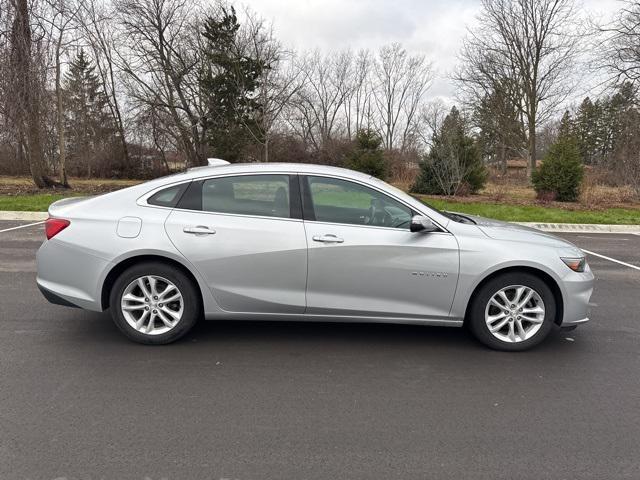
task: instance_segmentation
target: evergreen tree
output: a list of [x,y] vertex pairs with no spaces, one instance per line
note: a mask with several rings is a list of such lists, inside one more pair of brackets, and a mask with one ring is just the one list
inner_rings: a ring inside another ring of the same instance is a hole
[[608,140],[604,154],[609,154],[615,151],[619,142],[624,141],[625,133],[625,123],[630,113],[636,109],[637,99],[635,89],[631,83],[627,82],[619,86],[616,93],[612,96],[608,103],[606,123],[609,127]]
[[110,116],[107,110],[108,101],[99,77],[95,72],[95,67],[82,48],[77,55],[71,62],[68,71],[65,76],[63,87],[65,96],[65,108],[66,124],[69,159],[80,170],[84,166],[87,177],[92,176],[95,159],[100,150],[108,143],[113,140],[114,130]]
[[483,97],[479,103],[474,109],[472,119],[473,123],[479,130],[478,141],[483,157],[496,164],[506,173],[507,161],[510,156],[518,156],[521,151],[526,150],[527,143],[523,125],[519,118],[518,108],[513,103],[506,91],[507,87],[503,89],[495,89]]
[[553,199],[560,201],[574,201],[578,199],[581,184],[584,174],[584,169],[581,159],[580,151],[576,137],[573,132],[571,117],[567,111],[561,121],[557,141],[551,146],[540,167],[533,175],[532,182],[539,197],[548,198],[550,194]]
[[472,137],[468,135],[468,129],[466,123],[455,106],[454,106],[443,122],[439,131],[434,134],[430,152],[421,163],[420,167],[421,171],[411,190],[416,193],[454,195],[462,191],[466,192],[475,193],[483,187],[487,178],[487,172],[481,157],[480,150]]
[[204,70],[201,74],[200,84],[208,107],[208,116],[205,120],[209,143],[214,155],[232,162],[237,161],[243,149],[255,140],[262,142],[263,133],[259,127],[262,109],[255,95],[261,85],[259,81],[263,72],[268,66],[262,62],[246,54],[238,43],[237,39],[240,26],[234,8],[228,9],[222,8],[220,17],[211,16],[206,19],[203,34],[206,44]]
[[345,167],[365,173],[380,179],[384,179],[387,175],[387,166],[381,146],[382,141],[379,135],[372,130],[364,129],[358,131],[356,137],[355,148],[348,156],[345,163]]
[[595,164],[600,155],[603,134],[602,129],[602,114],[600,102],[593,103],[588,96],[583,101],[578,109],[574,122],[574,130],[581,157],[584,164]]
[[558,138],[565,138],[572,137],[575,141],[574,127],[575,129],[573,120],[569,111],[565,111],[559,125],[558,130]]

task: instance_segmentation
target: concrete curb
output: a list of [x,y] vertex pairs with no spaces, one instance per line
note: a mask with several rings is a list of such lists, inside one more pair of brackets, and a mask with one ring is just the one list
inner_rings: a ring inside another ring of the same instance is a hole
[[632,234],[640,233],[640,225],[615,225],[591,224],[550,223],[519,222],[512,222],[517,224],[534,228],[546,232],[569,233],[634,233]]
[[[640,234],[640,225],[614,225],[592,224],[547,223],[525,222],[512,222],[517,224],[534,228],[546,232],[569,233],[627,233]],[[49,215],[45,212],[0,211],[0,220],[27,221],[40,221],[45,220]]]
[[0,220],[26,221],[39,221],[46,220],[48,216],[47,212],[36,212],[14,211],[0,211]]

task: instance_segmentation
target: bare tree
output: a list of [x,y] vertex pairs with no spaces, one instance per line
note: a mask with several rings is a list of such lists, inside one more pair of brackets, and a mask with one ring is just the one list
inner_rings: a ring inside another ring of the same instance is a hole
[[201,20],[197,6],[189,0],[116,0],[115,4],[121,32],[121,42],[127,46],[117,50],[117,62],[124,75],[124,80],[133,101],[141,105],[165,109],[171,121],[170,130],[186,157],[188,165],[199,165],[205,160],[206,134],[203,120],[206,114],[199,88],[199,79],[202,45],[200,36]]
[[416,133],[415,129],[416,125],[415,120],[424,95],[433,77],[431,64],[422,55],[410,56],[400,44],[394,43],[381,49],[375,64],[373,96],[377,111],[379,124],[379,130],[383,139],[383,146],[387,149],[398,148],[403,151],[408,145],[409,141]]
[[346,89],[347,95],[344,105],[344,115],[347,139],[351,140],[360,130],[373,128],[373,107],[372,103],[373,95],[371,81],[371,76],[374,60],[369,50],[359,50],[351,62],[351,70],[349,78],[349,84]]
[[537,157],[536,130],[566,99],[575,86],[571,75],[579,49],[581,35],[573,0],[482,0],[483,10],[479,17],[478,27],[468,33],[460,56],[463,64],[454,77],[475,95],[495,91],[507,79],[517,79],[505,93],[513,97],[511,101],[521,112],[526,128],[528,140],[529,173],[535,170]]
[[[251,136],[254,142],[262,147],[262,161],[269,162],[269,149],[274,127],[280,119],[281,115],[301,86],[300,80],[301,72],[293,66],[293,52],[284,49],[276,38],[272,26],[265,23],[264,19],[257,16],[249,10],[245,9],[245,18],[236,38],[236,54],[240,57],[245,56],[253,59],[262,66],[257,83],[258,87],[256,94],[259,107],[259,117],[256,123],[258,127],[257,133],[250,125],[245,125],[247,131]],[[240,105],[238,110],[242,111],[244,106]],[[243,78],[238,74],[237,79]],[[245,117],[238,115],[241,120]]]
[[81,31],[85,42],[90,49],[108,101],[108,106],[119,136],[122,147],[123,160],[127,168],[131,169],[131,164],[121,104],[123,100],[118,90],[116,66],[115,61],[116,57],[115,50],[116,46],[115,15],[102,3],[98,3],[98,0],[82,0],[80,4],[81,8],[77,15],[78,27]]
[[35,6],[26,0],[10,0],[6,6],[11,16],[9,31],[3,32],[8,54],[8,68],[3,76],[5,109],[15,126],[19,156],[24,156],[27,160],[32,177],[37,187],[42,188],[60,185],[49,176],[49,170],[45,155],[41,121],[43,112],[46,78],[46,45],[44,32],[37,30],[35,36],[32,27]]
[[352,56],[347,52],[336,54],[323,55],[318,51],[303,55],[296,64],[302,78],[302,86],[296,93],[293,99],[293,104],[298,114],[292,127],[300,133],[301,137],[308,140],[317,152],[321,150],[332,138],[340,126],[340,118],[346,99],[350,95],[349,84],[350,69]]
[[601,44],[601,64],[613,77],[614,83],[621,83],[625,81],[630,81],[636,84],[640,81],[640,0],[622,0],[623,6],[614,21],[610,24],[599,28],[604,35],[604,39]]
[[44,28],[50,31],[55,77],[54,83],[56,102],[56,123],[59,173],[60,181],[65,188],[69,187],[66,168],[66,146],[64,122],[64,108],[62,82],[62,69],[63,57],[67,49],[77,40],[69,36],[70,31],[74,30],[78,12],[81,7],[81,3],[70,0],[47,0],[47,9],[39,19]]
[[450,110],[441,99],[437,99],[422,105],[419,115],[419,131],[421,143],[426,147],[431,148],[433,145],[433,138],[440,129],[443,122]]

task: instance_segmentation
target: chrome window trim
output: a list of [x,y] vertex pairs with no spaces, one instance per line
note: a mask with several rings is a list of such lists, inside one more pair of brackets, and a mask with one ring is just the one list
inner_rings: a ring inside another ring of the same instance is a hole
[[149,204],[147,200],[157,192],[171,187],[185,183],[190,183],[194,181],[207,181],[207,180],[227,177],[269,175],[287,175],[285,176],[297,175],[297,173],[289,172],[243,172],[241,173],[229,173],[217,175],[210,175],[199,177],[195,177],[188,180],[165,185],[157,188],[139,197],[136,203],[141,206],[145,207],[166,209],[185,212],[204,214],[220,215],[245,218],[268,219],[272,220],[301,222],[304,220],[290,217],[266,216],[228,213],[222,212],[215,212],[203,210],[195,210]]
[[[409,228],[399,228],[369,225],[346,223],[339,223],[322,221],[304,220],[305,223],[320,224],[339,227],[345,227],[343,226],[358,228],[363,228],[383,230],[406,233],[410,233],[414,235],[421,232],[411,232]],[[452,235],[449,231],[435,231],[433,232],[428,232],[429,235],[435,234],[439,234]]]
[[[332,174],[298,171],[276,170],[278,171],[258,172],[239,172],[225,173],[214,175],[209,174],[182,180],[163,185],[152,190],[140,196],[135,203],[144,207],[165,209],[188,212],[194,212],[241,217],[246,218],[272,219],[294,221],[305,221],[302,219],[296,219],[288,217],[282,217],[264,216],[240,214],[232,214],[217,212],[210,212],[176,208],[177,207],[167,207],[148,204],[147,199],[154,194],[163,189],[184,183],[190,183],[194,181],[205,181],[211,179],[235,176],[280,175],[296,175],[308,177],[318,177],[333,178],[355,183],[374,190],[393,199],[413,211],[417,209],[394,195],[366,182],[346,176]],[[306,222],[313,223],[322,223],[332,225],[346,225],[358,227],[380,228],[398,231],[405,231],[405,229],[386,227],[363,225],[348,223],[336,223],[307,220]],[[431,215],[423,210],[419,210],[419,213],[427,217],[443,231],[439,232],[429,232],[432,233],[441,233],[452,234],[441,223],[433,219]]]
[[270,220],[286,221],[297,222],[301,222],[304,220],[295,218],[288,217],[266,216],[253,215],[245,214],[238,214],[219,212],[215,212],[200,210],[195,210],[176,208],[171,209],[173,210],[183,212],[202,214],[227,216],[231,217],[250,218]]
[[275,171],[273,172],[245,172],[227,173],[216,175],[207,175],[180,180],[157,187],[143,194],[137,199],[136,203],[141,206],[157,207],[156,205],[148,204],[147,199],[154,194],[163,189],[178,185],[185,183],[190,183],[194,181],[198,181],[219,178],[234,176],[245,176],[249,175],[253,176],[258,175],[296,175],[296,172],[289,172]]

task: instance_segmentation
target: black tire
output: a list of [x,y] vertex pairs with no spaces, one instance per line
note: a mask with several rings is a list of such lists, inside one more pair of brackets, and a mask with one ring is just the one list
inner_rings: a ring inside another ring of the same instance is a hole
[[[485,345],[495,350],[508,351],[521,351],[529,349],[537,345],[544,340],[553,328],[556,312],[556,303],[555,298],[550,288],[544,280],[532,274],[524,272],[510,272],[495,277],[480,287],[472,300],[465,323],[476,338]],[[502,289],[512,285],[523,285],[536,291],[544,303],[545,309],[544,319],[540,328],[532,337],[525,340],[512,343],[501,340],[491,333],[485,321],[485,312],[488,303],[494,295]]]
[[[160,345],[172,343],[180,338],[190,331],[202,315],[201,297],[194,282],[180,269],[168,264],[160,262],[144,262],[130,267],[117,278],[111,290],[109,303],[112,318],[117,327],[131,340],[138,343],[152,345]],[[121,309],[121,298],[128,285],[136,279],[148,275],[153,275],[167,279],[177,287],[182,295],[183,303],[183,313],[177,324],[167,332],[155,335],[146,334],[137,330],[127,322]]]

